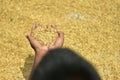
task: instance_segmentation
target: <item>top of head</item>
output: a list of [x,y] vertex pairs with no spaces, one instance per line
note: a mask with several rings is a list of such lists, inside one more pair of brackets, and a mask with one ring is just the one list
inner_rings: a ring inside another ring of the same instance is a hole
[[47,53],[43,58],[42,60],[37,67],[33,75],[32,80],[101,80],[97,72],[92,65],[83,58],[79,56],[73,51],[69,49],[57,48],[59,49],[52,50]]

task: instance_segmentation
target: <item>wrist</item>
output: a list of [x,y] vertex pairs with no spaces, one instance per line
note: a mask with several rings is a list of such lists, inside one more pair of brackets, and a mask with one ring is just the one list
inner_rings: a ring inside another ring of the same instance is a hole
[[42,50],[35,50],[35,56],[42,57],[47,53],[46,51]]

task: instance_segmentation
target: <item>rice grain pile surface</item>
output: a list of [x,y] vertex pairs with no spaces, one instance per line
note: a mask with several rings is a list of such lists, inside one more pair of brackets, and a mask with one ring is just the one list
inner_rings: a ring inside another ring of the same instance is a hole
[[[66,47],[71,49],[75,51],[86,59],[91,62],[97,70],[103,80],[120,80],[120,0],[0,0],[0,80],[27,80],[28,77],[30,73],[30,70],[32,66],[34,56],[34,52],[30,46],[29,43],[25,37],[25,35],[29,34],[31,29],[32,25],[37,22],[40,22],[45,25],[46,24],[56,23],[59,29],[64,32],[65,36],[65,40],[63,48],[64,47]],[[48,33],[43,31],[39,32],[40,30],[36,31],[35,35],[37,39],[39,39],[49,45],[53,42],[57,35],[57,34],[49,28],[48,27]]]

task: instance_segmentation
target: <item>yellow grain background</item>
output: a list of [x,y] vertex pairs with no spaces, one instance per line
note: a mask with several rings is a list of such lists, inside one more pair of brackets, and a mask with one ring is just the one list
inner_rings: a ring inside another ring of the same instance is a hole
[[[34,56],[34,53],[27,40],[25,37],[25,35],[30,33],[31,26],[36,22],[40,22],[44,24],[56,23],[57,24],[59,29],[65,33],[65,40],[64,47],[68,47],[72,49],[92,63],[98,71],[103,80],[120,80],[120,1],[118,0],[0,0],[0,80],[26,80],[30,72],[30,68],[31,68]],[[46,42],[49,42],[49,38],[51,39],[48,34],[44,35],[44,36],[40,34],[42,38],[43,37],[47,37],[48,38],[43,40]]]

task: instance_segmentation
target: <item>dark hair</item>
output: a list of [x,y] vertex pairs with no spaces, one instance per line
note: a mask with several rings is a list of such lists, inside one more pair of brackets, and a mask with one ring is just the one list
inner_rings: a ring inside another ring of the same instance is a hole
[[98,74],[92,65],[83,58],[79,56],[73,51],[69,49],[66,49],[60,48],[58,49],[52,50],[47,53],[43,58],[41,62],[39,64],[35,70],[34,74],[33,72],[32,80],[75,80],[75,77],[78,80],[101,80]]

